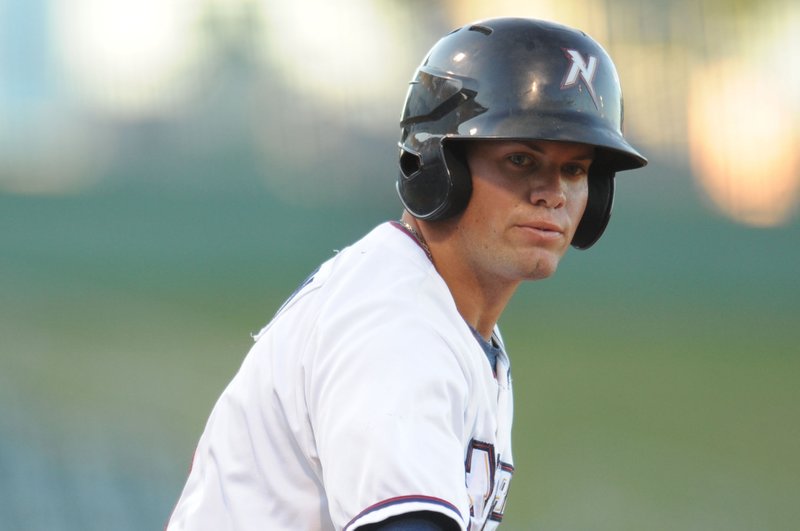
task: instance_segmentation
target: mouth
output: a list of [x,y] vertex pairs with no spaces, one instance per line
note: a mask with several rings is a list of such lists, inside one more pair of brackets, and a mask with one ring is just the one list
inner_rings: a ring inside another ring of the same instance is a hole
[[564,228],[555,223],[540,220],[540,221],[527,222],[516,225],[520,230],[529,237],[541,242],[552,242],[562,239],[565,233]]
[[564,234],[564,229],[559,225],[554,223],[543,221],[536,221],[534,222],[524,223],[519,225],[522,229],[539,232],[547,234],[555,234],[560,235]]

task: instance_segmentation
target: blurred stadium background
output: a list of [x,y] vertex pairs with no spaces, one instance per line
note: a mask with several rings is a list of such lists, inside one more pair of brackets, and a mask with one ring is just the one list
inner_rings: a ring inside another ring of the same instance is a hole
[[579,26],[605,45],[617,62],[626,96],[626,132],[652,162],[644,171],[618,175],[618,198],[609,231],[596,249],[569,255],[553,280],[524,286],[503,321],[516,380],[516,473],[504,530],[795,530],[800,520],[800,348],[800,225],[796,217],[800,189],[800,4],[789,0],[451,0],[294,0],[0,0],[0,530],[138,530],[162,528],[183,484],[194,446],[211,407],[243,358],[254,333],[318,262],[383,220],[400,215],[393,189],[398,118],[408,79],[430,44],[453,27],[488,16],[521,14]]

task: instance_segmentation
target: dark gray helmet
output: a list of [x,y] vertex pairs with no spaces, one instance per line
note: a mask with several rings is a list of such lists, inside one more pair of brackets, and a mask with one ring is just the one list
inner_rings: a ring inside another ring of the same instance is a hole
[[608,222],[613,202],[615,172],[644,166],[648,161],[622,137],[623,105],[620,84],[614,64],[602,47],[585,33],[555,23],[523,18],[497,18],[474,23],[455,30],[437,42],[417,70],[410,86],[403,111],[397,189],[405,208],[417,218],[428,220],[444,219],[456,215],[466,207],[472,190],[470,174],[456,141],[471,139],[503,139],[568,141],[596,146],[596,156],[589,173],[589,197],[586,209],[572,242],[573,247],[587,249],[600,238]]

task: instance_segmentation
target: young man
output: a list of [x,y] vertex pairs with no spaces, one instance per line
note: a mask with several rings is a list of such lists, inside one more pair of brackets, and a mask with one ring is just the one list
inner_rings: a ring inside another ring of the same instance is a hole
[[642,167],[647,161],[622,138],[622,97],[614,64],[599,45],[583,33],[551,23],[526,19],[492,19],[461,28],[438,41],[414,75],[403,112],[398,191],[405,209],[400,221],[384,223],[324,264],[291,297],[258,336],[241,369],[219,399],[199,443],[190,476],[168,526],[170,530],[206,529],[331,530],[495,530],[502,518],[513,468],[511,452],[512,399],[509,362],[496,324],[520,282],[550,277],[570,245],[587,249],[602,235],[610,215],[615,171]]

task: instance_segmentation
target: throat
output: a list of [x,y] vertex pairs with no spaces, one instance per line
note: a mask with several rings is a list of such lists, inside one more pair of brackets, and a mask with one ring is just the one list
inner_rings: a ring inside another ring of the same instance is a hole
[[478,289],[468,290],[462,288],[456,289],[450,288],[459,312],[466,321],[487,341],[491,339],[495,326],[513,294],[513,289],[504,290],[497,292]]
[[449,267],[445,266],[437,269],[450,290],[457,308],[462,317],[483,337],[488,340],[492,335],[495,326],[510,300],[521,282],[512,282],[492,277],[482,276],[476,273],[477,270],[462,262],[460,262]]

